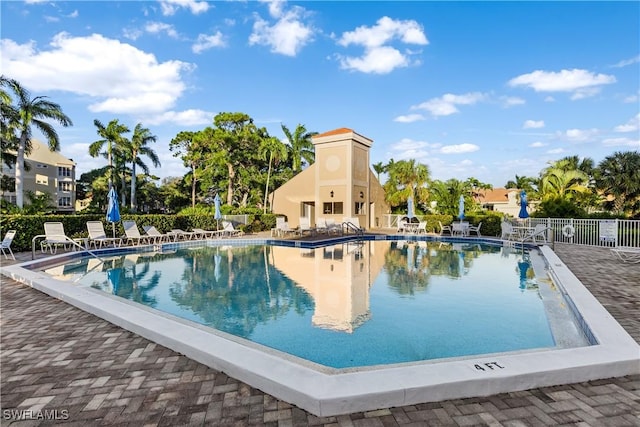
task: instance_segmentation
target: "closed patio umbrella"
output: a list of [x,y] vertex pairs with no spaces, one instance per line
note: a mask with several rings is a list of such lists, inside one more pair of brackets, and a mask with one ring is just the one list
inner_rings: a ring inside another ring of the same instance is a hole
[[462,221],[464,218],[465,217],[464,212],[464,204],[465,204],[463,195],[461,195],[459,201],[459,209],[458,218]]
[[413,197],[410,196],[408,199],[407,204],[408,211],[407,216],[410,220],[415,217],[414,206],[414,202]]
[[526,193],[523,189],[520,194],[520,210],[518,216],[519,218],[524,219],[528,218],[529,216],[527,209],[528,204],[527,199]]
[[112,223],[113,236],[115,239],[115,223],[120,221],[120,215],[119,208],[118,199],[115,187],[111,187],[108,194],[108,204],[106,216],[106,220]]
[[218,222],[222,217],[220,209],[221,200],[218,194],[216,194],[214,198],[214,209],[215,207],[214,218],[216,219],[217,223],[217,229],[219,229],[219,225]]

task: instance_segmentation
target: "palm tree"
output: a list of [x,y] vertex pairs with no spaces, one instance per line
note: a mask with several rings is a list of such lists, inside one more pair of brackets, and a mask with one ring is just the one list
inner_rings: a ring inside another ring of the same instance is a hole
[[262,158],[266,158],[267,153],[269,153],[269,160],[267,178],[265,189],[263,213],[267,212],[268,193],[269,183],[272,168],[272,164],[274,160],[278,161],[282,160],[286,160],[288,154],[286,146],[278,139],[274,137],[270,137],[263,140],[260,147]]
[[[106,127],[98,119],[94,119],[94,124],[97,128],[97,132],[101,139],[92,143],[89,148],[89,154],[93,157],[98,157],[100,154],[108,159],[108,174],[109,190],[113,185],[113,171],[114,149],[119,150],[125,145],[127,140],[122,134],[130,132],[129,128],[126,125],[119,123],[118,119],[111,120]],[[107,145],[106,152],[102,152],[105,145]]]
[[386,167],[382,162],[378,162],[374,164],[373,163],[373,168],[377,175],[377,179],[379,183],[380,181],[380,174],[385,172],[386,171]]
[[415,159],[398,161],[391,164],[388,170],[389,178],[384,187],[387,194],[387,201],[393,206],[397,206],[408,201],[410,197],[416,202],[426,202],[429,194],[426,185],[428,183],[430,173],[427,165],[421,164],[416,164]]
[[[59,104],[49,101],[48,97],[42,96],[31,97],[30,92],[19,84],[16,80],[10,79],[3,76],[1,84],[8,87],[15,95],[17,104],[13,106],[4,103],[8,96],[6,92],[2,92],[2,119],[7,121],[6,129],[3,122],[2,140],[4,144],[5,139],[10,142],[17,143],[15,180],[16,204],[19,208],[23,208],[24,202],[24,177],[24,163],[25,153],[30,152],[31,147],[32,127],[36,128],[46,137],[50,151],[57,151],[60,147],[59,137],[54,127],[45,120],[53,120],[65,127],[73,125],[70,118],[64,114]],[[5,132],[10,132],[12,137],[5,138]]]
[[596,174],[596,187],[606,196],[613,198],[605,202],[605,206],[613,209],[615,213],[628,213],[633,216],[640,211],[640,153],[636,151],[630,151],[626,152],[616,152],[599,163]]
[[587,185],[589,180],[588,175],[581,171],[577,170],[566,170],[554,167],[550,167],[545,170],[540,182],[540,196],[542,200],[555,199],[553,198],[572,199],[575,195],[585,193],[590,191]]
[[149,173],[149,168],[140,158],[140,156],[146,156],[150,159],[155,167],[159,167],[161,164],[157,155],[154,150],[147,145],[152,142],[156,142],[157,137],[151,133],[149,129],[143,127],[142,123],[138,123],[135,128],[131,139],[126,146],[127,153],[132,164],[131,185],[131,196],[130,207],[133,213],[137,212],[136,189],[136,166],[140,167],[147,176]]
[[293,133],[282,123],[281,127],[289,143],[289,147],[290,157],[292,161],[292,169],[294,173],[296,173],[302,170],[302,162],[304,161],[308,164],[314,163],[315,153],[313,145],[311,141],[312,136],[317,135],[317,132],[308,132],[303,124],[298,124]]

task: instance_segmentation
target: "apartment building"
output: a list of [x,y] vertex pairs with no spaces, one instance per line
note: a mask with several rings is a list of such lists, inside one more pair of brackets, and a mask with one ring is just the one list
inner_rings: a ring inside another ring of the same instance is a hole
[[[32,191],[37,195],[49,193],[58,213],[71,213],[75,211],[76,165],[74,161],[65,157],[58,152],[51,152],[47,145],[38,140],[32,139],[32,152],[25,159],[25,163],[30,167],[23,173],[24,185],[25,203],[28,203],[27,192]],[[15,179],[15,168],[9,168],[2,163],[2,174]],[[15,192],[4,191],[1,197],[15,204],[16,198]]]

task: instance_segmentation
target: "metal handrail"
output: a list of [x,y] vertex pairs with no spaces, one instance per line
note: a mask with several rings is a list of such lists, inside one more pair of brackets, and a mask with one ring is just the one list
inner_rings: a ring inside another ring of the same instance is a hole
[[346,221],[342,223],[343,227],[344,228],[353,230],[356,235],[364,235],[364,229],[360,227],[357,226],[351,222],[347,221]]
[[49,238],[54,237],[63,239],[76,246],[82,250],[85,251],[103,263],[106,261],[97,255],[88,249],[88,248],[81,245],[74,240],[65,235],[53,235],[55,236],[47,235],[37,235],[32,238],[32,260],[36,259],[35,258],[35,247],[36,239],[41,238]]

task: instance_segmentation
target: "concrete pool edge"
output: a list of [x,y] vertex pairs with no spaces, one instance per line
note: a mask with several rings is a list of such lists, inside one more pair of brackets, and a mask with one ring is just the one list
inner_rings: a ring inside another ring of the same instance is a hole
[[554,253],[545,253],[554,280],[561,280],[576,307],[582,312],[589,327],[600,343],[594,346],[559,350],[538,351],[534,353],[479,356],[461,360],[430,363],[421,365],[385,367],[363,371],[333,374],[327,374],[222,338],[216,335],[157,314],[150,310],[132,309],[132,305],[102,296],[98,292],[57,281],[40,272],[27,270],[18,266],[3,268],[3,274],[185,355],[197,361],[222,371],[239,380],[319,416],[326,416],[456,398],[491,395],[497,393],[627,375],[640,372],[640,347],[572,274]]

